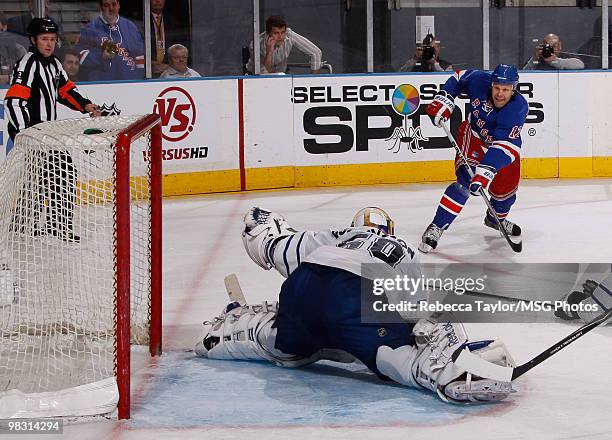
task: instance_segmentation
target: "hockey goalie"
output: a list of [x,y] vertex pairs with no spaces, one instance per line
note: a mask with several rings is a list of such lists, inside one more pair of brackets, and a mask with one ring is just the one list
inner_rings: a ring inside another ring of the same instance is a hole
[[243,241],[247,254],[258,265],[267,270],[274,268],[286,278],[281,288],[279,300],[256,305],[249,305],[234,301],[224,308],[220,316],[206,322],[207,328],[203,339],[196,343],[195,354],[213,359],[266,360],[283,367],[298,367],[324,359],[346,362],[356,358],[383,380],[391,380],[407,386],[430,390],[447,402],[486,402],[503,400],[513,391],[511,383],[478,377],[454,364],[450,357],[459,348],[468,349],[487,361],[504,366],[515,366],[503,343],[497,340],[469,341],[463,326],[443,315],[437,319],[422,319],[415,322],[399,319],[394,323],[368,323],[361,319],[362,264],[377,263],[388,269],[387,276],[420,276],[419,258],[413,247],[394,234],[394,223],[385,211],[379,208],[364,208],[357,212],[349,228],[297,232],[280,214],[254,207],[244,217]]

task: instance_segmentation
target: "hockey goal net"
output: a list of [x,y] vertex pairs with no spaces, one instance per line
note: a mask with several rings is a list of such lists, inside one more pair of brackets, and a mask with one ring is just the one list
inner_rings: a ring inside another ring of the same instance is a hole
[[118,411],[119,418],[129,417],[130,399],[130,344],[148,345],[151,356],[161,352],[161,136],[158,115],[143,116],[116,116],[55,121],[38,124],[18,134],[14,147],[0,166],[0,419],[15,417],[88,416]]

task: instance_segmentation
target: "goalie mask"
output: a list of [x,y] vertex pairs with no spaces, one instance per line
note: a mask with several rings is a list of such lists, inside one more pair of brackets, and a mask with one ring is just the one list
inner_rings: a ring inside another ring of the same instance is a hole
[[392,235],[394,234],[394,222],[386,212],[380,208],[376,207],[367,207],[358,211],[353,218],[351,223],[351,227],[362,227],[360,226],[376,227],[387,234]]

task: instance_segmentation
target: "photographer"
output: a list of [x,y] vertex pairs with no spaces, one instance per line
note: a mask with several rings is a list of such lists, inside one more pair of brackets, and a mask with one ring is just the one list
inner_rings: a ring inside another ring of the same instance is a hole
[[439,57],[441,49],[440,48],[440,44],[432,34],[428,34],[423,40],[422,44],[417,44],[414,56],[405,63],[400,69],[401,72],[425,72],[448,71],[452,71],[453,67],[449,62],[444,60]]
[[551,70],[584,69],[584,63],[580,59],[567,57],[562,52],[562,44],[560,39],[556,34],[550,33],[544,37],[542,44],[535,46],[534,54],[523,68],[525,70]]

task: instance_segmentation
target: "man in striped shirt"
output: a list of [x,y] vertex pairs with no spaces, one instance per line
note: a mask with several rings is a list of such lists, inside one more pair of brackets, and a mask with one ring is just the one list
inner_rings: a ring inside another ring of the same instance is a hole
[[[266,31],[259,36],[261,71],[262,74],[285,73],[287,69],[287,60],[291,52],[294,47],[309,57],[311,73],[317,73],[321,67],[321,62],[322,52],[316,45],[306,38],[287,27],[287,24],[284,18],[280,16],[270,16],[266,21]],[[254,61],[252,56],[247,69],[254,73]]]
[[[57,116],[56,106],[58,102],[74,110],[89,114],[94,117],[101,115],[99,107],[79,93],[74,83],[69,80],[61,62],[54,54],[58,39],[58,25],[50,18],[34,18],[28,27],[28,33],[31,44],[29,51],[16,64],[11,75],[11,84],[5,96],[5,106],[9,121],[8,130],[10,138],[14,141],[18,133],[22,130],[42,122],[56,120]],[[79,241],[79,237],[72,232],[72,224],[74,197],[74,185],[76,174],[71,157],[66,151],[49,151],[40,179],[41,185],[48,194],[40,194],[48,197],[46,227],[37,232],[48,233],[68,241]],[[29,203],[38,203],[37,199]]]

